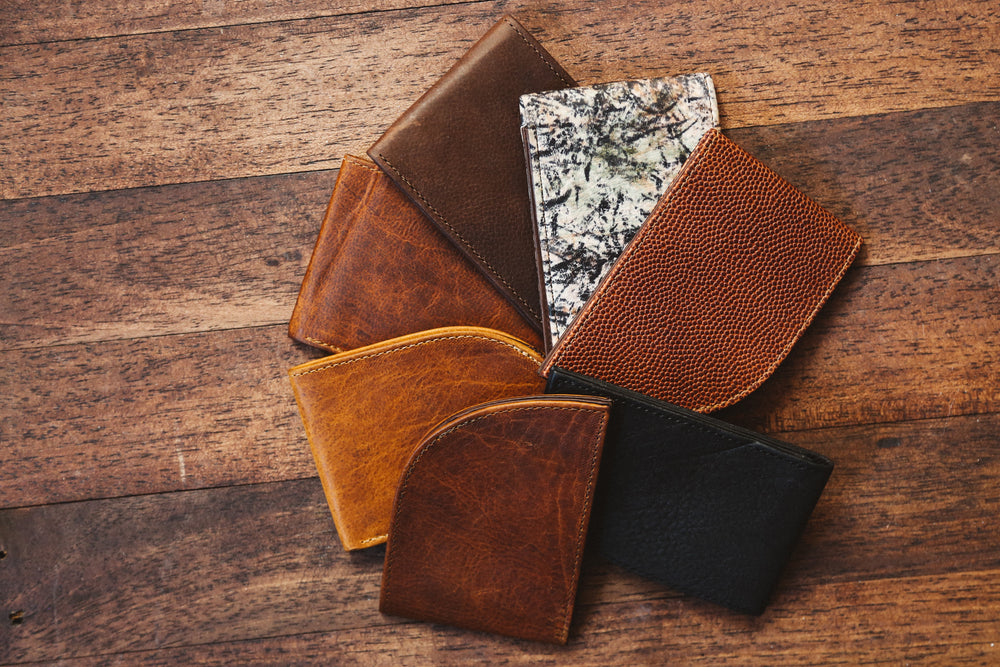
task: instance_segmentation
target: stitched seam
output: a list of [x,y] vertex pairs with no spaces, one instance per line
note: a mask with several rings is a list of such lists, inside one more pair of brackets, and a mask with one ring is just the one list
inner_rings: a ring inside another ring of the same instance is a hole
[[[626,265],[631,265],[631,261],[652,234],[647,232],[644,236],[640,230],[632,245],[626,251],[628,257],[624,257],[612,267],[611,271],[606,278],[606,284],[590,298],[594,299],[592,308],[587,308],[579,314],[568,330],[564,333],[563,338],[568,342],[572,341],[571,331],[585,326],[602,301],[604,297],[617,281],[619,276],[625,269]],[[688,169],[678,176],[669,192],[671,199],[685,187],[690,179],[690,175],[702,160],[707,148],[703,152],[696,156],[692,155],[688,160],[695,158]],[[667,202],[665,202],[663,207],[655,212],[655,217],[650,220],[649,228],[655,227],[664,216]],[[550,368],[565,354],[561,349],[546,366]],[[712,137],[711,143],[715,143],[716,139]],[[723,136],[720,132],[714,136]]]
[[510,348],[526,359],[537,365],[538,361],[525,351],[510,343],[480,335],[470,334],[457,335],[431,338],[426,340],[417,341],[401,347],[382,350],[346,360],[338,361],[310,370],[291,374],[294,378],[331,369],[337,367],[386,355],[430,343],[465,338],[482,340]]
[[461,234],[422,194],[414,184],[396,167],[380,152],[379,156],[415,194],[461,242],[465,248],[471,252],[495,277],[503,283],[517,300],[528,309],[532,319],[537,321],[532,312],[531,307],[526,301],[468,241]]
[[[399,486],[395,506],[395,511],[390,522],[390,529],[396,524],[400,514],[408,483],[414,469],[425,453],[438,444],[441,439],[449,435],[459,428],[468,427],[488,417],[499,414],[521,411],[554,410],[585,411],[589,409],[580,407],[576,408],[548,406],[539,406],[535,407],[511,407],[482,415],[470,420],[462,420],[438,435],[431,441],[420,448],[419,453],[408,464]],[[395,555],[395,551],[389,551],[387,555],[384,574],[383,591],[383,599],[388,601],[390,594],[389,582]],[[593,475],[593,467],[591,473],[591,480],[588,480],[588,498]],[[580,554],[580,544],[578,543],[577,558]],[[607,412],[602,420],[607,421]]]
[[572,616],[572,610],[578,584],[580,567],[587,526],[588,510],[592,502],[593,483],[597,468],[600,445],[605,434],[610,411],[608,409],[601,418],[601,429],[597,433],[591,446],[592,456],[585,495],[579,522],[575,557],[573,570],[574,574],[574,582],[567,594],[567,598],[564,604],[562,615],[563,622],[561,634],[557,636],[557,640],[567,637]]
[[348,162],[357,167],[374,173],[378,173],[381,171],[375,166],[369,164],[350,155],[346,155],[342,158],[342,162]]
[[343,349],[331,343],[310,337],[311,336],[304,336],[304,339],[312,343],[332,350],[338,353],[344,350]]
[[513,24],[509,18],[505,18],[505,24],[513,30],[524,42],[560,80],[568,86],[573,86],[572,82],[568,81],[531,42],[528,39],[515,24]]
[[359,544],[367,544],[381,540],[387,539],[388,533],[384,533],[370,538],[364,539],[359,541]]

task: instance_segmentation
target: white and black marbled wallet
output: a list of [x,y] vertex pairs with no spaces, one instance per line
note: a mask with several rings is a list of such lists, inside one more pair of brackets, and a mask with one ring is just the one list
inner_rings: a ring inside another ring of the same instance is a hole
[[549,350],[585,303],[664,193],[701,137],[719,122],[713,81],[708,74],[690,74],[663,78],[618,82],[520,96],[521,129],[526,153],[535,220],[545,343]]

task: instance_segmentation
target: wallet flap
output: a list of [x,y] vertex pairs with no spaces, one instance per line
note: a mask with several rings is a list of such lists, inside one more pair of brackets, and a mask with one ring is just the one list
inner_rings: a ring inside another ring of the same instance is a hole
[[544,374],[555,366],[705,413],[732,404],[760,385],[784,359],[846,271],[861,245],[860,236],[714,129],[705,135],[664,197],[543,363]]
[[538,243],[539,270],[543,278],[543,317],[548,335],[545,347],[550,348],[564,331],[645,220],[706,132],[719,123],[713,81],[708,74],[696,74],[618,82],[523,95],[519,102]]
[[442,419],[463,408],[489,400],[542,392],[543,381],[538,374],[540,356],[523,342],[500,332],[474,327],[446,327],[402,337],[302,364],[288,371],[320,477],[341,541],[346,549],[365,548],[385,541],[393,496],[404,465],[423,434]]
[[566,643],[607,417],[608,401],[600,398],[552,395],[517,398],[478,406],[446,420],[426,436],[407,464],[396,495],[381,589],[381,612],[539,641]]
[[521,94],[574,86],[572,79],[525,29],[510,16],[504,16],[426,93],[401,116],[367,152],[456,245],[539,331],[541,327],[537,274],[534,259],[532,222],[519,128],[518,99]]
[[435,226],[377,166],[368,160],[349,155],[344,158],[289,325],[290,337],[307,344],[336,352],[353,349],[416,332],[442,327],[463,325],[478,326],[507,332],[541,350],[541,337],[480,272],[441,234]]
[[547,392],[605,396],[613,401],[591,525],[591,539],[605,557],[629,570],[682,592],[750,614],[761,614],[834,466],[823,456],[758,433],[556,368],[551,371]]

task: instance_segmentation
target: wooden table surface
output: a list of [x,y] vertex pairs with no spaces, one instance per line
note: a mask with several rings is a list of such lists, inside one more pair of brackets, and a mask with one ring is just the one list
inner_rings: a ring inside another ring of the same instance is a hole
[[[4,0],[0,13],[0,663],[87,665],[426,663],[686,664],[955,663],[1000,664],[1000,8],[995,1],[712,0],[500,1],[347,0],[167,2]],[[582,84],[704,70],[715,78],[723,126],[729,136],[861,233],[866,246],[823,311],[774,376],[748,398],[718,416],[823,453],[836,461],[835,471],[766,614],[754,619],[676,594],[587,555],[568,647],[554,647],[383,616],[376,610],[384,547],[349,555],[340,549],[286,377],[286,368],[319,355],[287,339],[286,326],[343,153],[361,153],[505,11],[511,11]]]

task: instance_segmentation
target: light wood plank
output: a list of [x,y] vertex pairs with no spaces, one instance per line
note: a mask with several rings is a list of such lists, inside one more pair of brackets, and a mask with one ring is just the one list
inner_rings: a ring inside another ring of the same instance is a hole
[[294,3],[276,3],[265,0],[176,0],[152,2],[132,2],[125,0],[95,0],[84,5],[57,0],[5,0],[4,16],[0,17],[0,46],[137,34],[324,17],[375,11],[384,11],[458,3],[463,0],[436,0],[423,2],[412,0],[300,0]]
[[[823,569],[809,573],[792,568],[772,604],[761,618],[748,617],[671,593],[588,557],[568,648],[551,647],[381,616],[376,608],[384,548],[349,555],[338,547],[318,480],[292,482],[0,511],[0,544],[7,553],[0,568],[0,584],[10,608],[23,613],[20,624],[0,623],[0,660],[12,663],[180,647],[188,649],[118,657],[131,663],[284,661],[297,655],[328,661],[372,658],[375,651],[386,660],[557,660],[569,663],[600,663],[613,654],[634,662],[700,660],[709,662],[751,660],[791,664],[807,655],[823,662],[884,656],[986,657],[986,643],[995,640],[1000,602],[1000,570],[996,566],[996,531],[966,536],[979,544],[983,568],[957,571],[946,550],[920,562],[917,573],[907,576],[870,566],[833,578]],[[870,517],[858,516],[854,532],[869,551],[892,548],[879,530],[864,531]],[[240,642],[260,637],[277,639],[211,646],[220,642]],[[939,525],[943,517],[932,512],[930,524]],[[983,498],[964,490],[955,497]],[[830,567],[837,552],[822,555]],[[802,549],[821,550],[815,541]]]
[[5,101],[0,122],[0,149],[7,156],[0,196],[12,198],[331,168],[343,153],[363,150],[495,21],[501,8],[517,13],[562,63],[584,83],[697,70],[711,71],[715,78],[726,128],[1000,100],[1000,22],[991,0],[902,3],[786,0],[765,4],[716,0],[696,6],[647,0],[601,4],[575,0],[556,9],[540,9],[531,3],[474,4],[342,17],[0,48],[0,93]]
[[[0,349],[18,348],[284,323],[289,318],[336,173],[322,172],[0,202],[0,314]],[[858,266],[1000,252],[1000,135],[992,118],[1000,113],[999,102],[860,119],[839,119],[732,130],[731,137],[858,230],[866,241]]]

